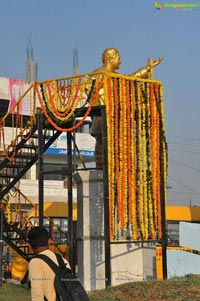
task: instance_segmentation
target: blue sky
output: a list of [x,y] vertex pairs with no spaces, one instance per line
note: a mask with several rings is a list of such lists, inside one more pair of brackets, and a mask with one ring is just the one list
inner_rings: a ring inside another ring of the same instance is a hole
[[[145,65],[149,57],[154,59],[161,55],[165,58],[155,71],[155,78],[161,80],[164,86],[165,124],[169,150],[168,191],[168,203],[185,204],[200,205],[200,120],[199,116],[200,110],[199,82],[200,64],[200,41],[199,37],[200,21],[200,8],[189,11],[177,10],[167,7],[160,11],[154,10],[154,1],[148,0],[56,0],[43,0],[27,1],[5,0],[1,2],[0,15],[0,76],[25,79],[26,49],[29,37],[32,36],[32,43],[34,51],[34,57],[38,64],[38,76],[40,80],[62,77],[72,74],[72,52],[74,47],[78,46],[79,52],[79,65],[80,73],[87,73],[101,65],[101,54],[106,47],[117,47],[121,54],[121,63],[120,73],[128,74]],[[200,3],[200,1],[176,1],[172,0],[167,3]],[[160,4],[167,2],[161,0]]]

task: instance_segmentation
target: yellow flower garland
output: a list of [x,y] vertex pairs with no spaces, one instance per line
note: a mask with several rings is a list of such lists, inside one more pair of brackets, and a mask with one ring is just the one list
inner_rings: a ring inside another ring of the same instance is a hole
[[[162,84],[152,80],[137,80],[120,75],[106,73],[100,76],[95,77],[95,88],[90,100],[86,104],[84,99],[86,90],[90,92],[93,77],[87,75],[43,82],[34,84],[34,92],[30,98],[30,122],[28,127],[22,128],[23,116],[17,113],[12,115],[12,122],[18,126],[13,132],[13,140],[11,146],[13,153],[11,160],[15,160],[15,149],[19,139],[26,139],[26,133],[31,132],[31,128],[35,122],[36,106],[36,101],[38,97],[46,118],[56,129],[64,131],[71,131],[77,128],[89,114],[93,105],[97,103],[100,89],[104,91],[104,100],[106,108],[108,164],[108,187],[110,227],[110,234],[111,240],[124,239],[128,238],[134,240],[141,239],[145,240],[158,238],[162,237],[161,220],[161,171],[164,170],[164,190],[166,199],[167,157],[166,141],[164,135],[164,113]],[[86,105],[87,109],[80,122],[70,128],[61,128],[56,122],[66,122],[74,115],[76,110]],[[4,124],[2,121],[1,130],[1,142],[6,143],[3,130]],[[4,154],[8,153],[4,145]]]
[[[109,98],[105,101],[107,112],[108,150],[109,199],[110,207],[110,231],[112,240],[120,239],[121,236],[125,238],[128,233],[133,240],[142,239],[154,239],[161,236],[160,192],[160,167],[163,162],[157,162],[160,157],[160,141],[161,137],[160,132],[159,111],[158,110],[159,105],[156,101],[153,90],[157,87],[153,80],[147,83],[147,87],[141,83],[136,83],[135,88],[132,80],[120,76],[120,79],[117,75],[110,78],[108,75],[105,86],[106,96]],[[164,159],[164,164],[166,164],[166,153]],[[146,92],[146,100],[143,99]],[[136,163],[137,165],[137,176],[136,173]],[[135,101],[135,95],[137,95],[136,99],[137,103]]]

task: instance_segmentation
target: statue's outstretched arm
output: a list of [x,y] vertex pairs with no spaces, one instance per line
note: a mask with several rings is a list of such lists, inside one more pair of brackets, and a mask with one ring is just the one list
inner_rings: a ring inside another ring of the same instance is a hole
[[163,60],[163,56],[160,56],[157,60],[153,61],[149,59],[148,60],[148,66],[150,66],[151,68],[151,61],[152,63],[152,67],[156,67],[155,66],[159,65],[162,60]]
[[153,61],[149,59],[148,58],[148,63],[146,67],[143,67],[136,71],[130,74],[130,76],[135,76],[133,77],[147,79],[148,77],[148,75],[152,68],[158,65],[159,65],[163,58],[161,55],[159,58]]

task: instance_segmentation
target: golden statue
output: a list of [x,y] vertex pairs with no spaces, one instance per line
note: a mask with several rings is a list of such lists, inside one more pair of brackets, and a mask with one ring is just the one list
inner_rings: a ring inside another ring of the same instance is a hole
[[[105,71],[112,72],[116,73],[115,70],[118,70],[121,63],[121,60],[119,51],[115,48],[108,48],[106,49],[105,49],[102,55],[102,58],[103,66],[93,71],[94,73],[97,72]],[[147,79],[150,72],[151,72],[151,68],[155,67],[155,66],[159,65],[163,58],[162,56],[157,59],[158,60],[153,61],[149,59],[148,58],[148,63],[146,67],[143,67],[136,71],[130,74],[130,76],[134,76],[132,77]]]
[[[120,66],[121,62],[120,54],[118,50],[115,48],[108,48],[103,51],[102,58],[103,66],[93,71],[92,73],[102,72],[106,71],[116,73],[116,70],[118,70]],[[95,153],[96,168],[101,168],[103,167],[102,146],[102,120],[101,116],[94,116],[92,121],[92,125],[90,129],[90,134],[96,138]],[[132,75],[135,79],[136,78],[148,79],[150,73],[151,80],[153,76],[153,67],[159,65],[163,58],[162,56],[157,59],[157,60],[153,61],[149,59],[148,58],[148,62],[147,66],[143,67],[136,71],[130,74],[131,77]],[[104,104],[104,100],[103,89],[101,89],[99,94],[98,101],[95,105],[99,105]]]

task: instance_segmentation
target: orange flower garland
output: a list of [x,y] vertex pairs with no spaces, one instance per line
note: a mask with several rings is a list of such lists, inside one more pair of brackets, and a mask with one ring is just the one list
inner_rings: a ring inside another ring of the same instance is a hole
[[[113,75],[111,79],[108,75],[106,81],[105,94],[108,99],[105,99],[107,118],[108,146],[108,171],[109,189],[110,219],[110,236],[112,240],[129,238],[135,240],[141,239],[145,240],[161,238],[162,233],[161,227],[160,180],[160,168],[163,166],[160,144],[162,140],[160,133],[163,129],[163,125],[160,121],[160,97],[158,91],[159,84],[154,81],[142,83],[121,76]],[[164,154],[164,164],[166,164],[166,154]]]
[[[162,96],[162,87],[160,83],[152,80],[137,80],[117,74],[105,74],[95,78],[85,76],[43,82],[33,84],[35,98],[31,100],[32,106],[31,121],[28,127],[22,129],[23,118],[17,109],[17,114],[13,114],[12,122],[18,126],[13,133],[14,138],[9,148],[13,150],[12,157],[8,160],[15,160],[15,149],[19,139],[26,139],[26,134],[31,132],[31,128],[35,122],[36,104],[36,99],[38,99],[45,116],[51,125],[59,131],[66,132],[76,130],[89,115],[99,96],[99,91],[103,88],[106,111],[107,137],[108,185],[109,210],[110,226],[110,237],[112,241],[119,240],[146,240],[162,238],[161,217],[161,197],[166,199],[167,154],[166,143],[164,133],[164,112]],[[81,120],[76,124],[70,124],[76,116],[76,111],[85,108]],[[82,101],[86,88],[90,86],[88,99]],[[5,145],[5,136],[1,124],[1,140]],[[164,185],[165,196],[161,195],[161,185]],[[161,175],[164,179],[161,183]],[[10,152],[6,150],[5,154]]]
[[[68,132],[72,131],[78,128],[85,120],[89,115],[93,105],[95,102],[99,94],[99,91],[102,85],[104,78],[102,77],[100,82],[98,84],[95,92],[93,96],[92,94],[92,98],[86,111],[84,115],[80,121],[73,126],[71,127],[63,128],[57,125],[56,121],[52,120],[52,119],[49,115],[47,108],[44,103],[40,92],[39,90],[38,83],[35,83],[35,89],[37,96],[39,99],[41,106],[46,118],[53,127],[59,131]],[[66,120],[67,121],[71,116],[75,110],[77,108],[73,106],[72,111]],[[58,117],[57,114],[56,116]]]

